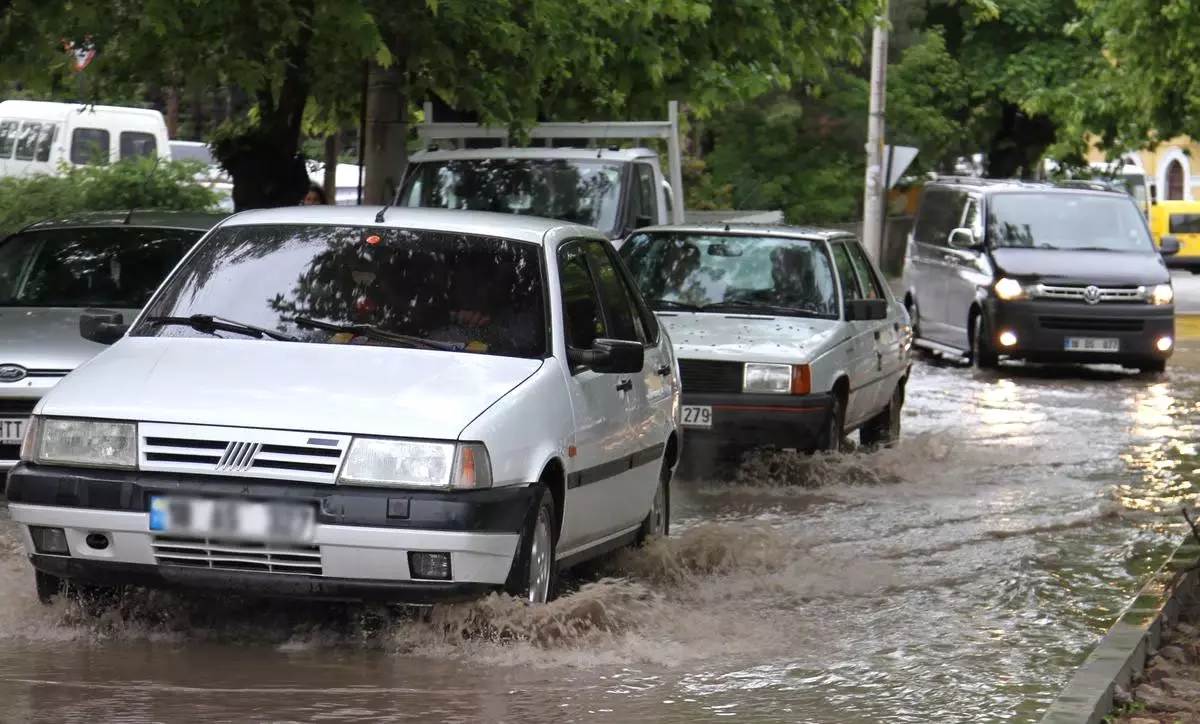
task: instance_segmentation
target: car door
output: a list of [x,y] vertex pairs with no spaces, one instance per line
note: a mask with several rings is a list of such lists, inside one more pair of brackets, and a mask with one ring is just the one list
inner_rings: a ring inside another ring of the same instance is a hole
[[[845,421],[847,428],[854,426],[863,420],[871,409],[873,391],[871,385],[876,380],[878,364],[873,323],[869,321],[846,321],[848,339],[841,345],[845,349],[843,366],[849,376],[849,393],[846,410]],[[843,302],[843,311],[847,301],[865,298],[849,252],[844,240],[830,242],[830,248],[839,279]]]
[[645,350],[642,374],[629,377],[633,386],[624,397],[631,427],[630,449],[632,473],[622,491],[624,520],[630,525],[638,523],[646,516],[656,490],[660,469],[658,465],[670,427],[672,391],[668,383],[671,370],[668,353],[658,345],[658,335],[651,335],[648,322],[654,318],[638,301],[632,282],[611,246],[592,241],[586,244],[589,264],[597,278],[609,334],[613,338],[640,342]]
[[888,404],[903,366],[903,339],[901,323],[881,275],[857,240],[847,240],[845,244],[848,250],[865,297],[872,299],[882,299],[888,301],[888,313],[886,319],[867,322],[872,331],[871,336],[875,346],[876,370],[869,416]]
[[[988,283],[992,275],[990,263],[985,254],[978,250],[951,248],[947,246],[945,253],[947,270],[946,279],[946,343],[964,350],[969,349],[969,310],[975,298],[977,288]],[[982,201],[980,197],[972,195],[967,200],[957,227],[971,229],[977,241],[984,240]]]
[[941,186],[930,186],[924,190],[918,217],[914,226],[912,247],[914,288],[919,318],[912,321],[919,326],[921,338],[950,345],[952,336],[948,330],[947,285],[947,278],[950,273],[948,238],[950,232],[961,220],[966,194],[963,190]]
[[[570,365],[567,382],[575,423],[574,453],[567,461],[567,487],[565,511],[558,551],[560,555],[569,555],[611,534],[625,522],[620,493],[630,474],[626,459],[631,435],[628,399],[633,384],[621,384],[628,376],[596,372],[588,368]],[[595,278],[587,259],[584,240],[573,240],[562,245],[557,252],[566,345],[570,349],[588,350],[592,348],[594,339],[611,337]]]

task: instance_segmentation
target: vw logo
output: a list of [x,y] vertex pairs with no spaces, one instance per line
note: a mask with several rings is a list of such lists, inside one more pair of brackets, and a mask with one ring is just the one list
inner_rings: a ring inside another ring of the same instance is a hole
[[1086,303],[1091,304],[1095,304],[1099,302],[1101,297],[1101,293],[1099,288],[1093,285],[1086,287],[1083,291],[1083,298]]
[[0,383],[9,383],[21,381],[28,375],[27,369],[19,365],[11,364],[4,364],[0,366]]

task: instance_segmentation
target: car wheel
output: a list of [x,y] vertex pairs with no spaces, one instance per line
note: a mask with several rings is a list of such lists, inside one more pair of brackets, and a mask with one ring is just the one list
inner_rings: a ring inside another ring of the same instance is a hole
[[899,440],[901,428],[902,408],[904,397],[903,383],[898,383],[888,404],[882,411],[866,423],[860,430],[860,442],[864,448],[873,448],[893,445]]
[[557,524],[553,499],[546,486],[541,486],[538,496],[538,506],[535,514],[523,532],[516,562],[505,588],[509,594],[535,604],[546,603],[556,595],[557,569],[555,558]]
[[974,316],[972,325],[971,344],[971,362],[980,369],[995,369],[998,365],[998,356],[991,346],[990,341],[990,332],[983,313],[981,312]]
[[1165,372],[1167,364],[1166,360],[1152,359],[1139,364],[1137,368],[1141,374],[1161,374]]
[[670,513],[670,485],[672,474],[670,468],[664,460],[657,488],[648,513],[637,536],[636,545],[641,546],[654,537],[665,537],[669,535]]
[[844,434],[845,403],[841,395],[835,392],[832,397],[832,401],[828,415],[825,422],[825,428],[823,432],[817,449],[829,452],[840,452],[843,448]]

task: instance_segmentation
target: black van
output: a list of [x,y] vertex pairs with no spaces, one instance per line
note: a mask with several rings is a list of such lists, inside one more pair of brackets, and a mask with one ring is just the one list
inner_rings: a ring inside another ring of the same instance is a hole
[[1103,186],[946,177],[927,183],[907,249],[905,302],[912,321],[915,345],[942,353],[966,357],[980,368],[995,367],[1000,357],[1046,363],[1110,363],[1150,373],[1163,371],[1174,349],[1174,292],[1163,256],[1179,252],[1177,239],[1164,238],[1161,250],[1155,246],[1147,222],[1130,194]]

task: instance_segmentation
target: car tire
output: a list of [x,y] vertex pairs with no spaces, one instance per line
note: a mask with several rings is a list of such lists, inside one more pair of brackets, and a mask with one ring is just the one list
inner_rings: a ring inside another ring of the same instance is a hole
[[998,355],[992,348],[990,342],[990,331],[984,315],[981,311],[973,317],[971,340],[971,361],[978,368],[982,370],[995,369],[998,365]]
[[842,452],[845,434],[844,430],[845,418],[845,402],[842,396],[835,392],[832,396],[832,400],[828,414],[825,421],[825,427],[818,442],[817,449],[826,452]]
[[545,603],[552,601],[557,592],[558,567],[555,559],[558,527],[553,497],[545,485],[540,485],[536,497],[537,501],[535,510],[522,533],[517,552],[517,556],[505,587],[508,594],[534,604]]
[[899,440],[901,429],[902,408],[904,400],[904,384],[898,383],[888,404],[882,411],[872,418],[861,428],[859,433],[861,445],[865,448],[870,449],[893,445]]
[[1141,363],[1136,367],[1141,374],[1161,374],[1166,371],[1167,361],[1158,359],[1150,359]]
[[645,518],[637,535],[635,545],[640,548],[650,539],[656,537],[665,537],[669,536],[670,518],[670,484],[672,476],[671,468],[664,459],[658,485],[650,510]]

